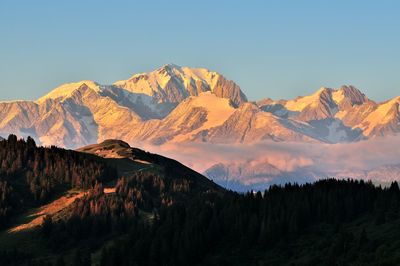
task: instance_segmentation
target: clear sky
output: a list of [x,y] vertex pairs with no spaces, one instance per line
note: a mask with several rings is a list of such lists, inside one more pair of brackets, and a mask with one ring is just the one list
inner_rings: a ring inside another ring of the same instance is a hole
[[182,66],[203,67],[217,71],[238,83],[251,100],[267,97],[276,99],[308,94],[322,86],[337,87],[343,84],[353,84],[373,99],[379,101],[400,95],[400,1],[315,0],[237,1],[208,1],[92,1],[88,0],[48,1],[42,0],[30,1],[0,0],[0,100],[37,99],[61,83],[90,79],[105,84],[130,77],[133,73],[149,71],[167,63],[174,63]]

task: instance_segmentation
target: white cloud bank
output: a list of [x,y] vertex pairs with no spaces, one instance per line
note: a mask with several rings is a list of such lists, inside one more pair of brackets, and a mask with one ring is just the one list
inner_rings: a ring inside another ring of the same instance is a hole
[[284,142],[279,142],[267,141],[259,143],[249,144],[231,144],[191,143],[169,144],[159,146],[143,145],[142,148],[152,152],[161,154],[169,157],[174,158],[199,171],[203,171],[217,163],[228,163],[240,161],[252,161],[263,160],[273,165],[283,171],[293,171],[300,167],[312,166],[319,170],[337,171],[342,169],[367,170],[383,165],[396,164],[400,163],[400,136],[396,136],[349,143],[332,144],[314,143]]
[[155,146],[145,145],[141,148],[173,158],[200,172],[203,172],[210,167],[218,163],[228,164],[237,163],[244,163],[250,168],[261,163],[268,163],[283,172],[288,172],[299,171],[302,169],[307,169],[307,171],[320,172],[332,174],[338,173],[348,173],[356,171],[365,171],[386,165],[400,164],[400,136],[394,136],[351,143],[332,144],[314,143],[282,142],[265,141],[260,143],[248,144],[235,144],[231,145],[223,144],[200,143],[168,144],[160,146]]

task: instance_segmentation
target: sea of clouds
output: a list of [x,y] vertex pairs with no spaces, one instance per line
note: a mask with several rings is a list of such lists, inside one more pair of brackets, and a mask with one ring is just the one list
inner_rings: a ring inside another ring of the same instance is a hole
[[[343,176],[345,172],[351,177],[352,173],[359,173],[372,170],[387,165],[400,165],[400,136],[393,136],[391,137],[379,138],[350,143],[329,144],[321,143],[281,142],[266,141],[250,144],[224,144],[202,143],[191,143],[167,144],[159,146],[143,145],[142,148],[152,152],[161,154],[165,156],[173,158],[198,171],[203,172],[216,164],[220,163],[229,165],[236,163],[245,165],[249,168],[259,166],[264,163],[271,165],[284,173],[315,173],[315,175],[328,176]],[[242,177],[241,182],[248,183],[253,182]],[[391,179],[397,177],[392,175]],[[267,176],[264,178],[271,178]]]

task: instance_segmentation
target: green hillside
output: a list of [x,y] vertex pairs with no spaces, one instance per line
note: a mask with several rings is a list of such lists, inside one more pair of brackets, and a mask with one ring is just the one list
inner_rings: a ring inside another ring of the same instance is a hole
[[378,187],[369,182],[330,179],[302,185],[288,184],[284,186],[273,186],[264,192],[241,194],[225,190],[198,173],[171,159],[130,147],[124,142],[112,140],[82,148],[78,151],[70,151],[52,147],[47,148],[37,147],[32,139],[19,140],[14,135],[0,142],[0,265],[240,265],[400,265],[400,215],[400,192],[397,182],[386,188]]

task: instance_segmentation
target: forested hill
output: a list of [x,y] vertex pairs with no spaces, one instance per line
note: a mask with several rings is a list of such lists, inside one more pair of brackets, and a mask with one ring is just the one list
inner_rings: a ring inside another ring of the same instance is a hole
[[[330,179],[304,185],[288,184],[284,186],[273,186],[264,192],[240,194],[224,190],[214,184],[197,180],[197,176],[188,170],[177,171],[178,163],[133,149],[121,142],[112,141],[83,149],[90,154],[59,149],[55,147],[45,148],[37,147],[31,137],[24,141],[12,136],[0,142],[1,184],[0,202],[2,227],[8,228],[19,221],[18,217],[26,211],[38,207],[41,211],[49,206],[55,207],[71,188],[78,191],[75,200],[45,217],[39,225],[28,230],[5,230],[0,233],[0,265],[117,265],[335,265],[400,265],[400,190],[396,182],[387,188],[378,187],[369,182]],[[27,212],[28,219],[32,212]]]
[[[108,160],[109,162],[113,161],[117,163],[113,164],[120,174],[121,175],[126,175],[126,173],[132,170],[132,164],[141,165],[139,171],[161,168],[162,175],[164,175],[173,179],[187,179],[191,184],[192,189],[197,190],[218,190],[223,191],[224,189],[199,173],[189,168],[177,161],[166,157],[139,149],[130,147],[127,143],[120,140],[109,139],[102,142],[102,143],[91,145],[78,149],[78,151],[114,160]],[[131,166],[126,167],[126,163]],[[133,167],[133,171],[138,170]],[[123,160],[125,164],[122,163]]]
[[45,148],[36,146],[35,142],[32,138],[28,137],[26,141],[22,139],[18,140],[15,135],[10,135],[7,140],[0,140],[0,226],[4,226],[13,215],[17,214],[26,209],[44,204],[61,193],[69,189],[73,188],[85,190],[91,188],[98,182],[107,182],[118,177],[115,169],[107,165],[103,159],[73,151],[61,149],[54,147]]
[[[19,139],[14,135],[10,135],[7,140],[0,140],[0,226],[4,226],[11,217],[27,209],[45,204],[72,189],[83,191],[95,188],[96,184],[106,187],[114,187],[117,182],[130,178],[139,173],[145,186],[154,185],[152,181],[161,186],[162,192],[168,191],[172,185],[174,190],[183,190],[188,193],[193,191],[222,190],[221,188],[200,174],[171,159],[137,149],[129,148],[125,153],[132,154],[131,158],[122,155],[117,158],[105,158],[90,154],[86,148],[85,153],[76,151],[61,149],[54,146],[50,147],[38,147],[33,139],[29,137],[25,140]],[[116,148],[122,148],[121,141],[112,140],[90,147],[100,147],[112,153]]]

